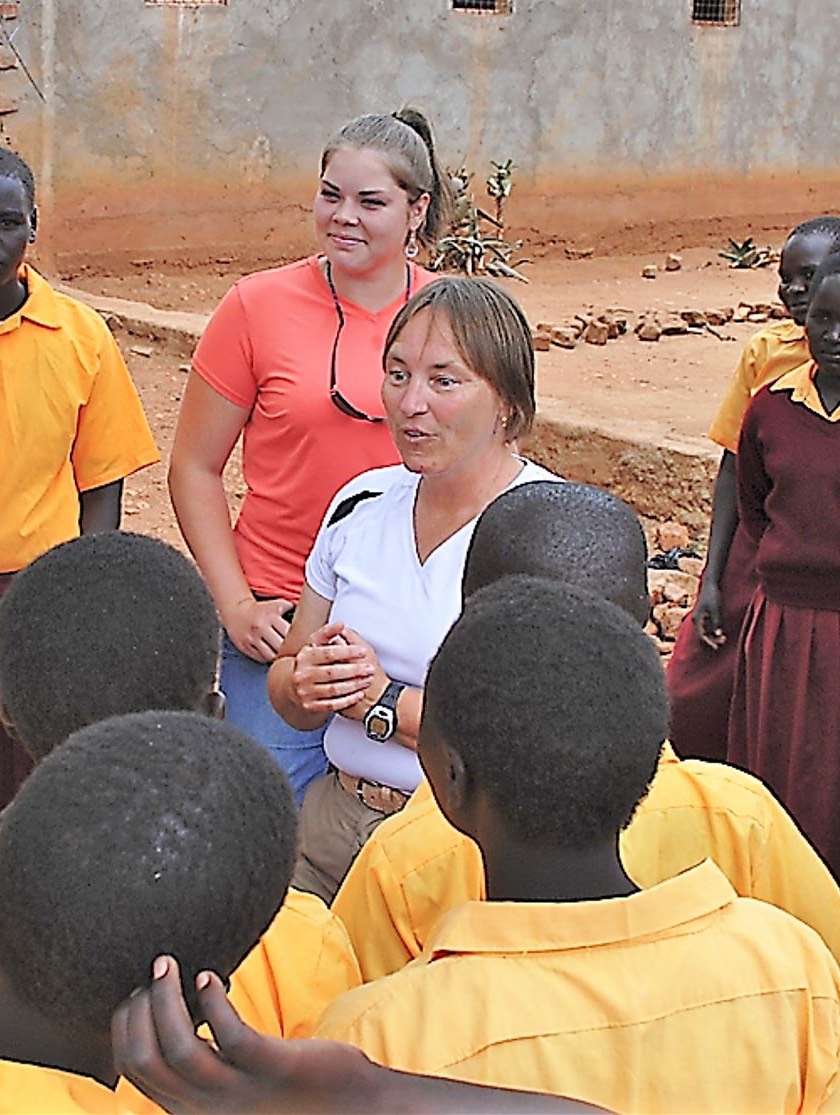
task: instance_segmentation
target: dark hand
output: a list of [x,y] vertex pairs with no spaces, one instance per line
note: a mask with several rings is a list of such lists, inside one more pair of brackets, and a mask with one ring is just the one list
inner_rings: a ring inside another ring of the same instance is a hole
[[260,1035],[242,1022],[227,999],[218,976],[202,972],[197,981],[199,1003],[215,1037],[217,1048],[197,1036],[183,997],[177,961],[170,957],[157,957],[151,987],[136,993],[116,1010],[111,1026],[116,1070],[163,1108],[177,1115],[209,1113],[367,1112],[377,1090],[375,1077],[380,1073],[360,1051],[337,1042],[313,1040],[279,1040]]
[[701,642],[713,649],[718,650],[726,641],[726,635],[722,627],[722,603],[720,589],[710,578],[706,577],[703,581],[696,603],[693,615],[693,622],[697,636]]

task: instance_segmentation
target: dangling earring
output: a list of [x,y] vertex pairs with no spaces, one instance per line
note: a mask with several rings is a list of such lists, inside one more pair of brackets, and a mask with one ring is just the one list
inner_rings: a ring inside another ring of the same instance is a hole
[[417,241],[417,234],[415,229],[411,229],[409,239],[404,250],[405,257],[410,260],[415,259],[419,253],[419,245]]

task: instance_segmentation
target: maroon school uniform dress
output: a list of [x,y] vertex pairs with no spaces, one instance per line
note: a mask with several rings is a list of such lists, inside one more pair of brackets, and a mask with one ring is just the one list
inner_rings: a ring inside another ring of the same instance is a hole
[[758,586],[749,607],[740,636],[728,736],[727,760],[752,772],[765,781],[783,802],[840,880],[840,423],[827,417],[811,379],[816,366],[811,363],[788,374],[756,396],[745,415],[738,455],[738,498],[741,523],[757,545]]
[[[722,762],[726,755],[729,715],[737,658],[738,638],[749,603],[758,583],[755,566],[756,548],[753,540],[739,525],[734,534],[721,582],[722,627],[727,637],[726,643],[716,651],[699,641],[692,622],[693,613],[682,623],[667,670],[667,676],[671,710],[670,739],[680,755]],[[758,331],[750,340],[740,356],[734,378],[709,431],[709,437],[723,448],[735,452],[743,416],[751,396],[761,388],[809,361],[810,357],[803,328],[791,320],[774,323]]]
[[734,534],[721,582],[722,627],[728,639],[720,648],[714,649],[700,642],[692,621],[693,609],[680,626],[672,656],[666,668],[671,707],[669,739],[680,756],[722,762],[726,760],[728,725],[738,649],[738,639],[747,609],[757,586],[755,542],[739,523]]

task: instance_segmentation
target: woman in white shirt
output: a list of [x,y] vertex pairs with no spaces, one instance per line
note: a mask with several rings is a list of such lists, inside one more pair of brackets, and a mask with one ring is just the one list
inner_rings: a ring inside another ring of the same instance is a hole
[[516,454],[515,442],[530,430],[534,415],[534,357],[529,326],[517,303],[502,288],[486,280],[442,278],[418,292],[398,314],[385,341],[382,399],[403,465],[366,472],[340,489],[329,508],[306,566],[306,582],[291,629],[269,674],[269,694],[276,710],[299,729],[316,728],[332,718],[323,740],[333,770],[310,786],[301,814],[301,855],[294,883],[330,901],[359,848],[384,816],[401,808],[422,777],[415,750],[427,664],[460,611],[460,581],[467,548],[478,516],[494,498],[513,485],[557,477]]

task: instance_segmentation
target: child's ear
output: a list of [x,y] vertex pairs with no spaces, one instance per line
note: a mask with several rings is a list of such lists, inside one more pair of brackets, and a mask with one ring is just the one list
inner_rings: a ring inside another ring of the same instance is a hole
[[36,239],[38,220],[38,213],[37,209],[34,205],[30,217],[30,232],[28,240],[30,244],[34,243]]
[[9,737],[19,742],[18,738],[15,732],[13,724],[7,712],[0,695],[0,725]]
[[226,696],[219,688],[214,686],[213,690],[209,691],[202,699],[197,711],[215,719],[224,720],[226,711]]
[[445,765],[444,771],[445,781],[444,789],[447,807],[457,814],[461,813],[467,806],[471,797],[471,786],[472,782],[469,773],[459,752],[448,745],[444,745]]

